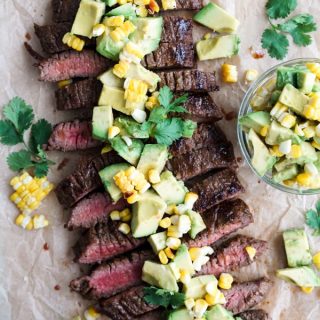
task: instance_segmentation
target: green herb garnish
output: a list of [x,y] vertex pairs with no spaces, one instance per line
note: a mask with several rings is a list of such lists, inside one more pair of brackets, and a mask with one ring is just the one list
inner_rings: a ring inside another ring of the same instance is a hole
[[287,35],[291,35],[295,44],[301,47],[309,46],[312,42],[312,39],[309,33],[317,30],[317,26],[313,17],[309,14],[300,14],[282,23],[278,24],[272,23],[271,19],[287,18],[297,7],[297,0],[269,0],[266,5],[266,11],[271,27],[266,29],[263,34],[261,40],[263,49],[266,49],[271,57],[280,60],[284,59],[288,55],[289,41]]
[[[10,154],[7,158],[7,162],[11,170],[17,172],[26,169],[33,168],[36,177],[41,177],[46,176],[50,165],[55,164],[48,159],[43,149],[43,145],[47,143],[52,131],[52,126],[44,119],[42,119],[33,124],[34,118],[32,107],[19,97],[14,97],[8,104],[4,106],[3,111],[4,119],[0,121],[0,142],[5,145],[12,146],[20,144],[20,143],[24,145],[24,149]],[[24,138],[25,132],[31,127],[29,143],[26,143]]]
[[315,210],[313,209],[308,210],[306,213],[305,220],[306,218],[306,223],[310,228],[314,230],[314,231],[313,235],[318,236],[320,236],[320,199],[316,204]]
[[185,294],[176,292],[172,292],[164,289],[160,289],[156,287],[150,286],[152,287],[145,287],[144,290],[144,299],[147,303],[167,308],[170,306],[174,309],[178,308],[184,305],[185,298]]

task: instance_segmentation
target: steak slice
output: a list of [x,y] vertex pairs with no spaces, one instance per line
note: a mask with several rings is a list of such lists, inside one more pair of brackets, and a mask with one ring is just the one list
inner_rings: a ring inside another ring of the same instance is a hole
[[[242,235],[238,235],[226,241],[215,250],[214,254],[210,256],[210,260],[207,264],[203,266],[201,272],[198,274],[212,274],[217,277],[224,272],[229,272],[237,270],[242,267],[250,265],[250,264],[264,253],[267,249],[267,242]],[[251,260],[246,250],[245,249],[248,245],[256,249],[256,254],[253,261]],[[236,313],[242,312],[242,310],[235,312]]]
[[181,70],[169,71],[157,72],[161,79],[160,83],[161,87],[168,86],[172,91],[177,92],[193,92],[197,93],[206,92],[218,91],[219,87],[217,86],[216,81],[215,73],[204,72],[194,69],[192,70]]
[[153,258],[154,254],[149,250],[145,250],[138,253],[134,252],[122,257],[117,258],[109,262],[104,263],[97,267],[87,276],[83,276],[71,281],[70,288],[86,297],[92,299],[105,298],[116,294],[141,283],[142,269],[144,262]]
[[127,203],[123,198],[114,204],[111,198],[107,193],[98,192],[90,195],[87,197],[79,201],[73,209],[72,209],[70,217],[67,225],[70,230],[78,228],[89,228],[94,225],[98,222],[105,222],[112,211],[117,210],[121,211],[127,207]]
[[249,310],[241,313],[236,316],[240,317],[243,320],[271,320],[271,319],[268,314],[268,313],[261,309],[257,309],[255,310]]
[[188,10],[198,10],[202,8],[203,6],[203,1],[201,0],[176,0],[177,8],[177,9]]
[[94,51],[90,50],[83,50],[82,52],[78,52],[73,50],[69,50],[61,53],[56,54],[49,58],[44,60],[40,61],[38,65],[40,72],[40,80],[43,81],[54,82],[74,78],[81,77],[95,77],[102,73],[109,67],[113,64],[111,61],[101,56]]
[[73,120],[75,121],[62,122],[54,126],[52,133],[48,141],[47,150],[57,150],[65,152],[69,151],[73,151],[84,150],[97,147],[103,144],[100,140],[95,140],[92,136],[92,128],[91,121],[83,120]]
[[154,51],[145,57],[143,64],[146,68],[154,70],[158,70],[172,68],[193,68],[195,65],[195,53],[194,46],[191,42],[190,44],[181,42],[183,43],[161,43],[158,49]]
[[183,17],[177,16],[164,16],[163,19],[164,20],[163,29],[161,40],[162,43],[167,43],[176,44],[178,43],[193,44],[193,26],[192,19],[188,19]]
[[188,180],[200,175],[204,174],[215,169],[232,168],[236,168],[236,162],[233,149],[233,146],[230,142],[216,146],[208,146],[191,153],[180,155],[182,156],[177,156],[168,161],[167,164],[168,168],[173,172],[177,179],[184,180]]
[[[271,289],[272,283],[269,279],[264,277],[257,280],[234,284],[230,290],[223,290],[227,303],[223,306],[234,314],[237,314],[252,308],[261,302],[265,297]],[[257,320],[261,318],[252,317],[253,316],[251,313],[251,317],[245,319],[252,319]],[[262,319],[269,319],[264,316]]]
[[53,16],[53,21],[58,22],[73,22],[74,19],[76,15],[80,2],[80,0],[52,0]]
[[87,108],[91,109],[95,106],[98,105],[98,101],[101,93],[102,87],[102,83],[96,79],[92,78],[78,81],[59,89],[55,92],[56,101],[56,105],[58,110],[72,110],[76,109]]
[[80,163],[74,172],[59,183],[55,190],[56,195],[61,205],[66,208],[70,208],[77,202],[90,193],[95,190],[102,186],[102,182],[99,176],[98,172],[105,167],[112,164],[121,162],[124,160],[114,152],[110,152],[105,154],[97,156],[97,157],[81,161]]
[[225,169],[225,170],[215,173],[210,176],[204,180],[195,184],[191,189],[191,191],[196,193],[200,196],[194,206],[194,210],[200,212],[207,210],[220,203],[226,200],[234,198],[238,196],[239,194],[244,192],[244,189],[237,177],[235,172],[229,169]]

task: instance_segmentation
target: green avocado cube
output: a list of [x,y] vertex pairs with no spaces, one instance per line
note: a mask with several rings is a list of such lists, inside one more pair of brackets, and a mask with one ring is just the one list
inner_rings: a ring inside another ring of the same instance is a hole
[[191,221],[191,229],[189,232],[190,237],[193,239],[195,239],[198,234],[202,231],[206,229],[206,226],[203,220],[201,215],[199,213],[192,210],[188,210],[186,213],[189,217]]
[[234,320],[234,318],[231,312],[225,309],[222,305],[218,304],[214,306],[209,308],[206,313],[206,320]]
[[100,106],[98,107],[94,107],[93,111],[92,126],[92,133],[94,138],[100,140],[104,141],[108,140],[108,129],[112,126],[113,122],[113,118],[112,107],[110,106]]
[[156,254],[160,253],[158,252],[166,248],[167,232],[165,231],[157,233],[151,235],[148,237],[148,241],[152,248],[155,254]]
[[277,270],[277,274],[276,272],[277,277],[283,280],[287,281],[296,285],[300,287],[320,287],[320,279],[313,269],[309,267],[305,266],[301,267],[291,268]]
[[205,275],[204,276],[200,276],[192,278],[188,283],[184,285],[183,290],[186,296],[186,299],[190,298],[197,299],[202,298],[206,293],[206,285],[211,282],[216,286],[217,286],[218,282],[214,275]]

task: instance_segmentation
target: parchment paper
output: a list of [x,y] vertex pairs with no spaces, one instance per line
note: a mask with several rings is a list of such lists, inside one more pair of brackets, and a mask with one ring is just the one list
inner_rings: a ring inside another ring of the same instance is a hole
[[[0,151],[0,276],[0,319],[23,320],[53,320],[68,319],[82,312],[90,302],[82,300],[79,295],[70,292],[68,286],[69,281],[81,273],[79,266],[73,263],[71,248],[79,234],[66,231],[64,227],[66,216],[52,193],[37,212],[47,215],[50,221],[50,227],[40,231],[28,232],[15,226],[14,220],[19,211],[7,200],[12,191],[7,182],[14,174],[8,170],[5,157],[15,149],[1,146]],[[262,306],[276,320],[314,320],[320,318],[320,292],[317,288],[310,296],[303,293],[298,288],[274,278],[274,273],[277,268],[285,267],[285,257],[280,233],[287,228],[304,226],[304,211],[314,205],[318,197],[314,196],[307,197],[288,195],[275,190],[259,181],[243,162],[239,171],[240,178],[247,191],[242,197],[254,210],[255,223],[241,233],[268,240],[270,248],[269,252],[255,264],[242,270],[236,275],[239,280],[255,279],[266,274],[275,281],[272,291]],[[51,11],[49,0],[0,0],[0,74],[1,78],[0,93],[0,106],[16,95],[21,96],[29,103],[34,106],[37,117],[44,117],[53,123],[76,117],[76,113],[58,112],[54,110],[54,85],[37,82],[38,74],[32,60],[26,53],[22,45],[27,31],[32,37],[31,43],[36,48],[40,48],[33,32],[33,22],[41,24],[50,21]],[[218,3],[237,16],[241,22],[239,32],[242,42],[240,56],[228,61],[238,65],[240,73],[241,81],[234,85],[222,85],[219,93],[214,94],[215,100],[228,112],[233,111],[237,112],[242,98],[247,87],[243,80],[243,72],[249,68],[254,68],[262,72],[278,62],[267,57],[260,60],[253,60],[249,50],[250,46],[259,49],[260,37],[267,24],[264,14],[264,0],[225,0]],[[55,166],[48,178],[56,184],[72,170],[78,154],[74,156],[53,153],[49,156],[59,164],[66,155],[71,161],[63,170],[57,171]],[[301,49],[291,46],[288,58],[311,57],[319,57],[320,34],[316,33],[314,42],[310,47]],[[299,1],[299,11],[312,13],[320,25],[320,9],[316,0]],[[235,130],[235,120],[222,122],[221,125],[233,142],[238,156],[240,156]],[[224,59],[214,62],[200,63],[199,68],[205,70],[218,70]],[[313,252],[320,250],[320,238],[309,237]],[[198,39],[206,32],[204,28],[197,28],[193,38]],[[49,250],[42,249],[45,243],[49,245]],[[54,290],[55,285],[60,286],[60,290]]]

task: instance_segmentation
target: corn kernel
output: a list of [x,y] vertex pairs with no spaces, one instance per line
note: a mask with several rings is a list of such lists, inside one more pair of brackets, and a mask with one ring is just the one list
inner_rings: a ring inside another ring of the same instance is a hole
[[314,264],[317,268],[318,269],[320,270],[320,252],[319,252],[313,256],[313,262]]
[[160,10],[159,6],[155,0],[150,0],[149,6],[150,10],[154,13],[158,13]]
[[311,145],[315,148],[315,149],[320,150],[320,143],[319,145],[316,141],[312,141]]
[[109,27],[121,27],[123,24],[125,20],[125,17],[120,15],[121,16],[114,16],[107,19],[106,20],[106,25]]
[[34,215],[33,218],[33,223],[34,229],[38,229],[46,227],[49,225],[49,221],[46,219],[45,219],[44,215]]
[[195,305],[193,309],[196,317],[201,318],[205,313],[208,307],[208,304],[206,300],[202,299],[198,299],[195,301]]
[[186,270],[185,269],[181,269],[180,272],[181,276],[180,277],[180,281],[184,284],[186,285],[187,284],[191,281],[191,277],[190,273]]
[[139,48],[140,47],[132,42],[129,42],[125,45],[124,50],[130,54],[132,54],[138,58],[141,59],[145,56],[144,55],[143,51]]
[[250,69],[246,71],[245,80],[247,82],[252,82],[256,80],[259,74],[257,70],[253,69]]
[[313,138],[315,135],[315,127],[311,126],[306,127],[304,130],[303,128],[304,136],[308,139]]
[[141,199],[139,195],[136,193],[133,194],[129,197],[127,199],[128,204],[133,204],[140,200]]
[[166,243],[167,247],[168,247],[174,250],[178,250],[178,249],[181,245],[181,240],[179,238],[169,237],[168,239],[167,237]]
[[218,304],[225,304],[226,302],[225,296],[224,295],[221,291],[217,289],[215,294],[213,295],[207,294],[205,297],[205,298],[207,302],[210,306]]
[[129,1],[125,0],[117,0],[118,4],[121,5],[125,4]]
[[136,10],[137,15],[140,17],[147,17],[148,15],[148,11],[146,7],[144,6],[139,6]]
[[161,250],[158,255],[159,259],[161,263],[161,264],[165,265],[168,264],[169,261],[167,256],[164,250]]
[[215,295],[217,291],[217,287],[215,282],[212,281],[210,282],[206,285],[206,291],[209,295],[213,296]]
[[164,251],[167,257],[172,260],[176,257],[175,256],[171,249],[168,247],[165,249],[164,250]]
[[277,145],[273,146],[270,150],[270,153],[272,156],[281,157],[285,155],[279,150],[279,145]]
[[301,136],[304,136],[304,132],[303,131],[298,124],[295,126],[294,132],[298,135]]
[[72,84],[73,80],[72,82],[72,79],[68,79],[70,80],[62,80],[58,82],[58,86],[59,88],[63,88],[71,84]]
[[287,113],[280,122],[282,126],[290,129],[291,128],[294,126],[295,126],[296,122],[296,117],[288,113]]
[[157,170],[153,169],[151,169],[150,171],[149,169],[148,175],[148,179],[150,183],[155,184],[160,182],[161,181],[159,172]]
[[170,227],[171,225],[171,219],[169,217],[165,217],[167,218],[162,219],[159,224],[160,227],[166,229]]
[[262,129],[260,130],[260,134],[262,137],[266,137],[268,133],[269,127],[270,126],[266,126],[262,127]]
[[298,184],[301,186],[305,187],[309,187],[311,185],[312,179],[312,175],[309,173],[304,172],[304,173],[299,174],[296,179]]
[[303,292],[307,294],[311,294],[314,288],[315,287],[301,287],[301,289]]
[[121,220],[120,216],[120,212],[116,210],[114,212],[113,210],[110,214],[110,217],[112,221],[117,221]]
[[186,299],[184,302],[185,306],[188,310],[192,310],[195,305],[195,300],[193,298],[189,298],[190,299]]
[[286,112],[288,111],[288,107],[283,104],[279,102],[277,102],[270,112],[270,115],[275,118],[277,119]]
[[289,157],[293,159],[297,159],[297,158],[301,157],[302,153],[301,146],[299,145],[292,145],[291,148],[291,150],[289,154]]
[[106,26],[103,24],[98,24],[94,26],[92,32],[93,37],[98,37],[102,35],[105,31],[106,30]]
[[246,246],[245,249],[251,261],[253,261],[256,254],[256,249],[254,247],[250,246]]
[[191,227],[191,221],[188,215],[182,215],[179,217],[179,221],[177,226],[178,232],[184,234],[190,231]]
[[128,20],[126,21],[125,21],[123,25],[121,27],[122,32],[126,35],[124,36],[128,36],[136,30],[136,26],[130,21]]
[[25,217],[23,214],[19,214],[21,215],[18,215],[15,221],[16,225],[20,225],[18,226],[22,225],[23,221]]
[[318,63],[306,63],[306,67],[313,73],[317,76],[318,79],[320,79],[320,64]]
[[25,229],[29,231],[31,231],[32,230],[34,226],[33,227],[33,222],[31,219],[27,225],[26,225]]
[[106,145],[106,146],[102,148],[101,153],[101,154],[105,154],[111,151],[112,151],[112,147],[110,145]]
[[210,294],[206,294],[205,297],[205,299],[209,306],[211,306],[215,305],[216,300],[215,296]]
[[162,0],[162,4],[163,10],[171,10],[176,8],[177,7],[176,0]]
[[129,234],[131,230],[130,226],[126,223],[121,223],[119,227],[118,228],[119,231],[126,235],[128,235]]
[[208,39],[212,38],[212,33],[206,33],[203,38],[205,39],[203,40],[208,40]]
[[176,231],[168,231],[167,233],[167,237],[180,238],[182,237],[182,234],[180,232]]
[[233,278],[231,274],[223,273],[222,273],[219,278],[219,280],[218,284],[220,288],[227,290],[231,289],[233,281]]
[[296,183],[296,181],[294,180],[288,179],[290,180],[285,180],[284,179],[283,184],[289,187],[293,187]]
[[165,213],[170,214],[168,215],[176,214],[177,210],[177,206],[175,204],[172,204],[168,205],[165,211]]
[[117,27],[116,29],[110,32],[110,36],[113,41],[115,42],[119,42],[123,40],[126,36],[125,32],[121,29],[123,28]]
[[112,139],[119,134],[121,130],[120,129],[120,128],[115,126],[111,126],[108,130],[108,139]]
[[10,184],[15,190],[15,187],[14,186],[18,184],[19,182],[20,184],[20,178],[19,177],[15,177],[11,179]]
[[93,306],[89,307],[84,313],[84,316],[85,320],[98,320],[96,319],[100,318],[100,314],[95,310]]
[[223,64],[222,67],[222,78],[225,83],[236,83],[238,80],[238,75],[237,66],[228,64]]
[[190,209],[192,209],[195,203],[198,199],[199,198],[198,194],[197,194],[193,192],[188,192],[185,197],[184,202]]
[[201,255],[203,256],[198,257],[193,263],[194,270],[198,272],[201,271],[202,267],[203,266],[211,259],[207,256]]
[[191,258],[192,261],[194,261],[201,256],[201,248],[190,248],[189,250],[189,254]]

